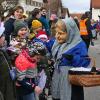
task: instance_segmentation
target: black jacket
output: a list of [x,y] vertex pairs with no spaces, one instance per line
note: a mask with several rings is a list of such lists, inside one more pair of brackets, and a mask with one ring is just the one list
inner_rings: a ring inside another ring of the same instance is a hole
[[15,92],[14,83],[11,79],[9,74],[9,70],[8,65],[7,63],[8,59],[6,55],[6,52],[1,49],[0,50],[0,90],[3,95],[4,100],[15,100]]
[[14,25],[15,19],[14,18],[10,18],[5,22],[4,26],[5,28],[4,35],[5,33],[5,38],[7,42],[7,46],[9,46],[10,40],[10,36],[14,31]]

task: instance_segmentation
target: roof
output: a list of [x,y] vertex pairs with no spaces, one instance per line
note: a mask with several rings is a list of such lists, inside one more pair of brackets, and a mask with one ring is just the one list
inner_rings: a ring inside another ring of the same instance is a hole
[[71,15],[74,19],[74,17],[78,17],[78,19],[81,19],[81,15],[82,17],[83,13],[72,13]]
[[92,0],[92,8],[96,9],[100,9],[100,0]]

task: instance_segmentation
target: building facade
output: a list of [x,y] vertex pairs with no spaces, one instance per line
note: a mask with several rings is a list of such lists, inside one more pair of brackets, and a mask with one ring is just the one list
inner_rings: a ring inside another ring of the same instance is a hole
[[99,17],[97,16],[100,16],[100,0],[91,0],[91,9],[92,15],[92,19],[97,20],[99,20]]
[[54,13],[57,14],[58,17],[60,17],[62,12],[62,7],[63,9],[61,0],[3,0],[7,2],[6,4],[10,5],[9,6],[9,7],[13,7],[18,4],[22,6],[23,7],[26,14],[30,14],[28,13],[30,12],[35,8],[40,8],[44,6],[47,10],[48,12],[48,17],[50,17],[50,15]]
[[[51,14],[56,14],[59,18],[61,16],[62,8],[62,4],[61,0],[44,0],[46,3],[44,3],[45,7],[46,8],[47,8],[49,14],[49,18]],[[46,1],[47,1],[48,2],[46,2]]]
[[25,11],[26,14],[27,12],[27,14],[33,10],[35,8],[39,8],[43,6],[43,0],[19,0],[18,3],[19,5],[20,3],[21,7],[22,5]]
[[100,9],[92,9],[92,19],[97,20],[99,20],[99,17],[97,16],[100,16]]
[[44,6],[43,0],[6,0],[2,3],[4,3],[4,7],[5,6],[13,7],[18,4],[22,6],[23,6],[23,7],[25,11],[25,13],[29,13],[31,11],[35,8],[39,8],[43,6]]

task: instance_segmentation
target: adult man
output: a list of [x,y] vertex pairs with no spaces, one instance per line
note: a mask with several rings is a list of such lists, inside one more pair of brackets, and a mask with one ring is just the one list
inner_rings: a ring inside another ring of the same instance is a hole
[[92,38],[91,25],[90,16],[90,12],[84,12],[86,13],[82,15],[80,22],[80,33],[81,37],[85,43],[87,47],[87,51],[88,50],[90,43],[91,38]]
[[46,8],[43,7],[39,10],[41,10],[41,16],[39,20],[40,20],[43,25],[43,27],[45,30],[48,36],[50,36],[50,28],[48,19],[46,17],[47,12],[46,14]]

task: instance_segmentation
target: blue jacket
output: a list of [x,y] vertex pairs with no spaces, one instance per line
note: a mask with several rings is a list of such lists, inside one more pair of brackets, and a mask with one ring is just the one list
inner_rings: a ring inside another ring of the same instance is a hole
[[50,30],[49,21],[45,18],[42,16],[41,15],[40,19],[39,19],[41,23],[42,23],[45,30],[48,36],[50,36]]
[[[88,55],[87,51],[86,46],[83,41],[79,43],[75,46],[67,51],[67,53],[65,50],[65,54],[64,52],[59,60],[60,60],[58,67],[59,66],[65,66],[80,67],[87,67],[90,63],[90,59],[86,58],[88,57]],[[46,42],[46,46],[49,52],[52,54],[52,50],[51,50],[53,45],[55,41],[55,39],[50,40],[47,44]],[[63,55],[72,55],[72,59],[70,59],[70,60],[64,57]],[[55,55],[52,55],[54,59],[55,60],[57,59],[53,56]]]

